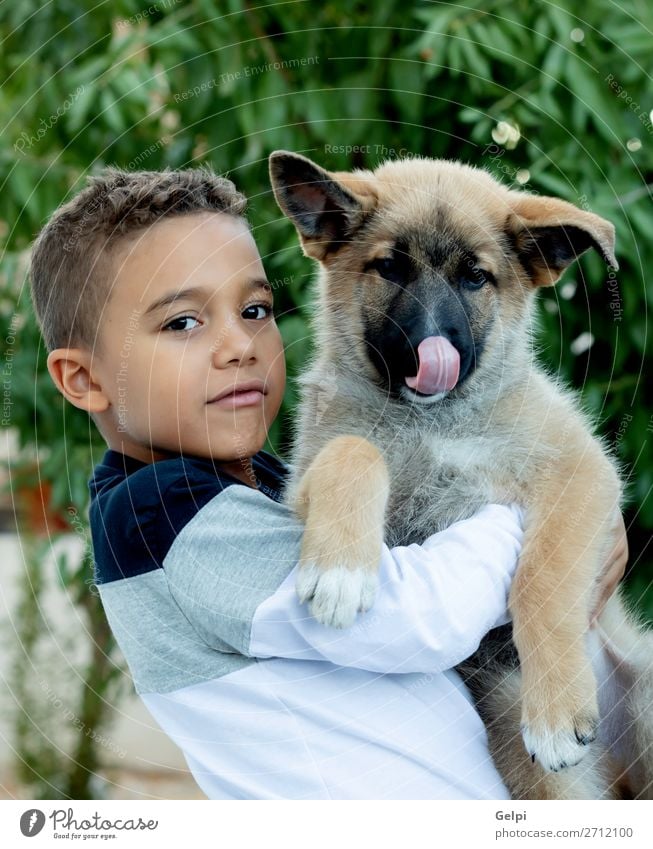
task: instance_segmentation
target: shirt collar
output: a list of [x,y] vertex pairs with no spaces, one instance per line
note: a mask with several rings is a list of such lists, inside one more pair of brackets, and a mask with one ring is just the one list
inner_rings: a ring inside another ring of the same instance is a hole
[[[252,457],[253,468],[260,481],[259,490],[277,501],[281,501],[283,485],[289,471],[288,467],[281,459],[262,450]],[[127,476],[151,464],[142,461],[112,449],[108,449],[103,456],[100,465],[122,473]],[[169,459],[177,459],[205,463],[212,466],[217,474],[221,473],[213,459],[196,457],[192,455],[179,455]]]

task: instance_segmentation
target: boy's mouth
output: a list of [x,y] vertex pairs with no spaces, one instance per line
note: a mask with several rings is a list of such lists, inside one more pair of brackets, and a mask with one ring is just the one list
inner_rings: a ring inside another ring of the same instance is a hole
[[208,404],[215,404],[220,407],[235,408],[260,404],[267,393],[267,389],[264,382],[260,378],[233,385],[221,392],[213,398],[209,400]]

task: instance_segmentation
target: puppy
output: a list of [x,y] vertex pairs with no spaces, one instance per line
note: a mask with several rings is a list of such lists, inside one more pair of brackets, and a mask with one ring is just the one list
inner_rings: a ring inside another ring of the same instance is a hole
[[[493,755],[513,796],[529,798],[590,798],[615,796],[617,766],[599,746],[581,769],[577,766],[596,737],[599,717],[595,679],[585,644],[593,589],[609,540],[609,525],[623,492],[618,468],[573,395],[533,360],[534,299],[539,288],[555,284],[569,264],[591,247],[615,270],[614,227],[599,216],[557,199],[512,191],[481,170],[453,162],[417,158],[388,162],[373,172],[330,173],[303,156],[280,151],[270,157],[271,182],[277,202],[296,227],[305,253],[320,263],[316,291],[315,358],[300,379],[301,396],[291,478],[285,496],[306,523],[297,590],[320,622],[342,628],[373,603],[381,545],[417,543],[490,502],[519,503],[528,511],[523,550],[510,595],[513,633],[494,633],[462,670],[487,724]],[[612,619],[635,632],[618,598]]]

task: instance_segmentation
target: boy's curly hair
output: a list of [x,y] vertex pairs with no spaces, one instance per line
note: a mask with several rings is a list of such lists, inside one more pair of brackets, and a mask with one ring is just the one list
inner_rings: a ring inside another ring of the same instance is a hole
[[30,263],[30,283],[35,312],[48,350],[71,347],[93,347],[102,310],[108,299],[113,279],[111,256],[116,244],[124,237],[145,228],[165,216],[188,214],[210,210],[244,218],[247,201],[229,179],[218,176],[205,166],[194,169],[132,172],[113,167],[107,167],[101,175],[88,177],[89,185],[71,200],[57,209],[37,237],[32,247]]

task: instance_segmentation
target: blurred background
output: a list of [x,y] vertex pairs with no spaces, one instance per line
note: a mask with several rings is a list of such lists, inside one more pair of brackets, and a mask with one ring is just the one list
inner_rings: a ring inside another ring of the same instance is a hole
[[283,412],[270,435],[269,449],[285,455],[296,396],[292,379],[310,354],[308,295],[314,268],[300,252],[292,225],[280,216],[267,183],[267,155],[277,147],[302,152],[329,168],[374,167],[383,160],[418,154],[459,159],[488,169],[507,185],[560,197],[612,220],[616,227],[620,272],[606,271],[597,256],[586,256],[539,302],[541,360],[575,386],[622,463],[628,482],[627,524],[631,554],[627,578],[629,596],[647,618],[652,619],[653,439],[648,328],[653,260],[653,85],[653,5],[644,1],[490,0],[452,3],[387,0],[382,3],[292,1],[260,5],[242,0],[178,0],[91,2],[87,0],[5,0],[0,6],[0,309],[3,397],[0,532],[0,793],[7,798],[201,798],[178,753],[141,708],[105,622],[94,587],[87,515],[87,479],[105,449],[86,415],[64,403],[51,384],[28,295],[25,272],[30,243],[56,207],[84,187],[87,177],[111,163],[132,170],[207,164],[230,177],[251,199],[249,217],[275,293],[277,319],[285,341],[290,379]]

